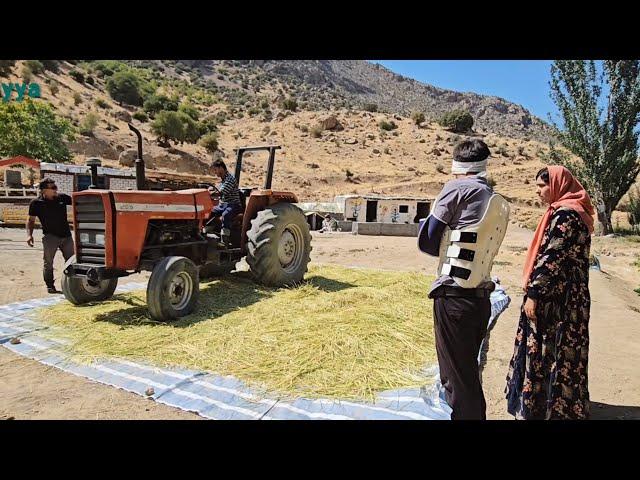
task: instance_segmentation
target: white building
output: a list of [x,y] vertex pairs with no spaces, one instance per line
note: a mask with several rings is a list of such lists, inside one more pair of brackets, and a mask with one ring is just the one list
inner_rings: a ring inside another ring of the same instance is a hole
[[[90,169],[86,166],[40,162],[40,179],[49,178],[55,181],[59,192],[70,195],[74,192],[87,190],[91,183]],[[28,215],[29,203],[39,192],[34,188],[22,188],[23,193],[20,197],[7,189],[4,196],[0,190],[0,222],[7,224],[24,224]],[[103,167],[98,167],[98,188],[104,189],[121,190],[136,189],[136,181],[135,174],[132,169],[119,169]],[[68,205],[68,220],[72,220],[72,208]]]
[[[42,162],[40,165],[40,171],[41,179],[50,178],[55,181],[59,192],[69,194],[78,191],[87,190],[91,182],[90,168],[86,166],[51,163]],[[121,169],[102,167],[98,167],[98,188],[102,189],[121,190],[136,189],[136,180],[134,171],[131,169]]]
[[384,196],[370,194],[366,195],[351,194],[336,196],[334,201],[344,216],[344,220],[359,222],[396,223],[405,224],[418,223],[420,218],[426,218],[429,214],[433,199],[424,198]]

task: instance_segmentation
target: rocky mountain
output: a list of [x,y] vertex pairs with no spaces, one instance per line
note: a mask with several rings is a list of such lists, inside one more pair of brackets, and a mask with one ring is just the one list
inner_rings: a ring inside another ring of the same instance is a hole
[[[548,141],[553,135],[553,128],[521,106],[497,97],[452,91],[425,84],[395,73],[381,65],[362,60],[310,60],[186,61],[175,62],[180,67],[195,68],[202,77],[211,79],[220,86],[236,83],[238,87],[252,80],[251,85],[264,85],[261,79],[276,80],[290,89],[300,99],[307,102],[312,109],[319,110],[341,107],[362,108],[368,104],[373,104],[381,111],[408,116],[414,111],[423,112],[429,120],[434,120],[452,109],[465,109],[471,112],[475,120],[475,130],[485,133],[492,133],[508,137]],[[226,73],[225,82],[221,82],[220,70]]]

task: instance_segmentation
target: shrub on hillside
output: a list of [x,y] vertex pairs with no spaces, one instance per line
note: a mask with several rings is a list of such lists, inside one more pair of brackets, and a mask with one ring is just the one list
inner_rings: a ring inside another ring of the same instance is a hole
[[16,61],[14,60],[0,60],[0,77],[7,77],[11,72],[12,67],[15,65]]
[[368,103],[363,106],[363,110],[364,110],[368,112],[377,112],[378,110],[378,105],[374,103]]
[[379,128],[385,131],[389,131],[397,129],[397,125],[392,121],[381,120],[378,124]]
[[412,120],[413,120],[416,125],[419,125],[425,121],[425,117],[424,113],[420,112],[413,112],[411,115]]
[[198,143],[206,149],[210,153],[215,153],[218,149],[219,144],[218,141],[218,137],[215,132],[211,132],[201,137]]
[[501,155],[507,157],[509,156],[508,152],[505,146],[503,145],[499,145],[496,149],[496,153]]
[[44,65],[38,60],[27,60],[26,62],[25,60],[25,65],[29,68],[34,75],[38,75],[44,72]]
[[83,119],[80,123],[79,130],[82,135],[89,136],[93,135],[93,131],[98,124],[100,117],[94,112],[89,112]]
[[33,75],[31,70],[28,66],[24,65],[22,69],[21,75],[24,83],[30,83],[32,79]]
[[85,76],[83,72],[74,69],[69,72],[69,76],[71,77],[78,82],[83,84],[85,81]]
[[40,60],[40,62],[43,66],[44,70],[49,71],[53,73],[58,73],[59,71],[59,63],[61,63],[57,60]]
[[105,109],[110,109],[111,107],[104,99],[100,98],[99,98],[95,100],[95,104],[99,107]]
[[146,122],[148,121],[148,117],[146,113],[142,110],[137,110],[131,117],[141,122]]
[[296,99],[291,97],[289,97],[282,102],[282,106],[285,110],[292,111],[296,111],[298,107],[298,104]]

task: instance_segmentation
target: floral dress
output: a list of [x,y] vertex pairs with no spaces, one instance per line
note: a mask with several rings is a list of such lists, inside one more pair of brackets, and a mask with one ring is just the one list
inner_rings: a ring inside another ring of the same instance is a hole
[[567,208],[559,208],[554,212],[546,229],[527,288],[523,303],[529,297],[537,300],[536,313],[537,321],[528,320],[522,307],[516,338],[514,354],[510,362],[505,391],[509,413],[520,419],[587,419],[589,414],[589,401],[587,368],[589,336],[590,296],[588,285],[591,237],[587,228],[577,212]]

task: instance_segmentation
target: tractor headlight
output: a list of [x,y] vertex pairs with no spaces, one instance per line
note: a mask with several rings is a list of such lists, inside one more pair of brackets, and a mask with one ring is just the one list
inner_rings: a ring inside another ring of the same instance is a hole
[[105,245],[105,233],[94,233],[84,232],[80,234],[80,244],[93,244],[103,246]]

